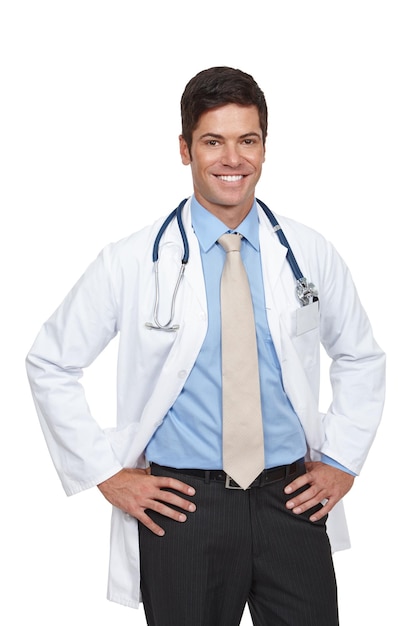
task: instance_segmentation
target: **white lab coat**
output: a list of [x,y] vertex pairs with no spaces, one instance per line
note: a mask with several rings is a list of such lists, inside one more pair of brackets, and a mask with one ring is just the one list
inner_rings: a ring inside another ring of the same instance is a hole
[[[190,247],[190,257],[178,295],[175,318],[180,330],[171,333],[147,329],[144,324],[152,319],[155,289],[152,247],[162,220],[103,250],[41,330],[27,357],[27,369],[36,407],[49,450],[66,493],[70,495],[98,484],[125,467],[145,467],[145,447],[180,392],[200,350],[207,329],[207,309],[203,274],[198,242],[191,227],[190,206],[188,201],[182,213]],[[284,387],[303,425],[311,459],[316,460],[323,453],[335,459],[355,473],[359,473],[375,435],[383,408],[385,356],[376,343],[347,268],[332,246],[318,233],[289,219],[278,218],[304,275],[317,286],[320,298],[319,323],[314,324],[314,315],[307,318],[307,331],[297,328],[298,302],[295,295],[294,278],[286,258],[286,250],[280,243],[263,211],[259,207],[260,241],[268,322],[275,347],[281,363]],[[138,531],[136,519],[115,508],[112,514],[108,599],[136,608],[140,601]],[[103,430],[91,415],[80,381],[81,373],[119,332],[117,411],[117,428]],[[167,320],[173,290],[181,262],[183,246],[175,220],[169,226],[160,244],[161,320]],[[331,376],[334,398],[328,412],[323,414],[318,411],[320,340],[332,359]],[[333,550],[349,547],[349,539],[342,506],[341,502],[329,515],[328,531]]]

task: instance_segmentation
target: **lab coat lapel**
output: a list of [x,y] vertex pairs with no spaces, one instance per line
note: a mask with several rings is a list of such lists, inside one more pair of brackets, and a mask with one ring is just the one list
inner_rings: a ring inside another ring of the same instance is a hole
[[[161,424],[164,417],[182,389],[184,382],[195,362],[207,331],[207,311],[204,279],[198,242],[191,228],[190,201],[188,201],[183,210],[183,220],[190,248],[190,256],[178,292],[174,321],[180,326],[175,332],[175,338],[167,356],[161,357],[161,365],[158,378],[153,384],[153,390],[143,410],[140,420],[141,425],[133,439],[126,457],[126,465],[131,467],[138,465],[138,453],[143,450],[156,428]],[[183,243],[175,218],[169,225],[161,243],[161,260],[164,254],[163,247],[166,253],[164,266],[171,263],[172,267],[166,274],[161,264],[160,275],[160,293],[172,293],[173,277],[178,275],[183,254]],[[165,332],[156,330],[151,332]],[[143,463],[143,456],[139,463]]]
[[283,297],[282,274],[287,269],[286,254],[287,250],[280,242],[263,210],[259,206],[258,210],[259,220],[259,236],[264,287],[266,306],[269,321],[276,329],[279,325],[279,321],[281,314],[286,308],[286,298]]
[[286,266],[286,257],[287,249],[280,242],[269,220],[264,212],[258,205],[259,229],[259,237],[260,243],[263,273],[266,292],[269,288],[272,292],[276,290],[277,285],[281,279],[281,274]]
[[183,210],[183,221],[189,245],[190,254],[184,278],[187,287],[198,301],[203,311],[207,316],[207,308],[205,284],[201,256],[198,240],[192,227],[191,220],[191,200],[188,200]]
[[295,280],[286,257],[286,248],[280,243],[267,218],[260,209],[260,239],[267,314],[271,334],[281,366],[284,388],[303,426],[308,444],[313,456],[315,449],[319,449],[322,442],[323,432],[320,415],[317,408],[317,402],[313,394],[304,369],[291,338],[291,329],[288,315],[290,311],[298,306],[295,296]]

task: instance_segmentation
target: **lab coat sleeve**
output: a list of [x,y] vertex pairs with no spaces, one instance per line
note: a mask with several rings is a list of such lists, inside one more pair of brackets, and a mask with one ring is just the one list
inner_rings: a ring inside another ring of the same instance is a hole
[[331,244],[327,243],[326,261],[321,265],[320,294],[320,332],[322,344],[331,360],[329,373],[332,390],[332,401],[324,418],[325,441],[321,452],[349,469],[355,474],[359,474],[375,436],[381,417],[384,403],[385,387],[385,355],[375,340],[371,326],[360,300],[350,273],[344,262]]
[[49,451],[66,493],[70,495],[98,484],[118,472],[121,468],[102,429],[92,416],[80,381],[85,367],[89,366],[108,343],[117,333],[117,308],[111,283],[110,256],[111,246],[107,246],[90,266],[59,307],[41,329],[26,359],[27,371],[36,408]]

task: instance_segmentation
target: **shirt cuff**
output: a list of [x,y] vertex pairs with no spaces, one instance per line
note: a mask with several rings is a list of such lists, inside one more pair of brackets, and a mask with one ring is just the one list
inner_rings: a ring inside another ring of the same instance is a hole
[[353,476],[356,476],[356,474],[330,457],[326,455],[322,454],[321,457],[321,461],[324,463],[341,470]]

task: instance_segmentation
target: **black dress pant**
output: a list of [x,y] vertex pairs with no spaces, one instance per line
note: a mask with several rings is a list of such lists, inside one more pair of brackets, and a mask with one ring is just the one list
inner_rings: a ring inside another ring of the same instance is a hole
[[247,602],[254,626],[338,626],[336,583],[331,553],[324,520],[314,523],[308,520],[311,511],[303,515],[296,515],[285,508],[287,497],[282,489],[297,475],[262,487],[254,487],[246,491],[225,489],[224,484],[213,481],[206,483],[202,479],[176,472],[171,473],[154,466],[152,473],[170,475],[191,485],[197,490],[192,499],[198,509],[182,524],[148,510],[148,514],[167,531],[163,537],[156,536],[140,523],[139,532],[141,559],[141,584],[145,613],[149,626],[239,626]]

